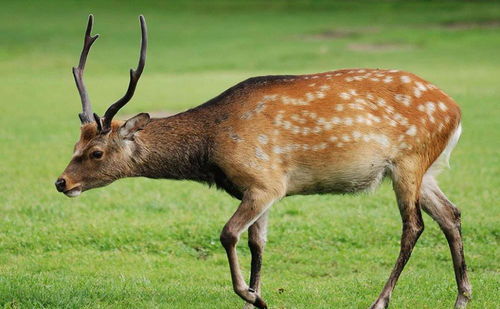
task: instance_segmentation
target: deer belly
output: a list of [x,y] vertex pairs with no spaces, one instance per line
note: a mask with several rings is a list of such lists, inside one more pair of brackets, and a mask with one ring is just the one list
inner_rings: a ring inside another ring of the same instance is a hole
[[331,193],[335,194],[350,193],[354,193],[362,191],[370,191],[376,189],[388,171],[389,164],[383,160],[377,161],[358,161],[341,164],[323,164],[320,166],[302,165],[290,171],[287,184],[287,195],[304,194],[314,194]]

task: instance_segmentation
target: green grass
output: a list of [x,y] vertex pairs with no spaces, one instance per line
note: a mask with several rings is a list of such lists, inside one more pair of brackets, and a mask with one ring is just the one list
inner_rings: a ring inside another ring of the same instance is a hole
[[[95,32],[102,34],[90,55],[85,76],[95,110],[101,115],[107,106],[124,92],[128,79],[127,69],[136,64],[139,37],[138,14],[145,13],[151,33],[147,67],[133,101],[122,110],[122,115],[146,111],[178,111],[197,105],[247,77],[265,74],[318,72],[347,67],[377,67],[409,70],[433,82],[454,97],[462,105],[464,134],[452,157],[452,169],[439,177],[443,190],[462,209],[465,250],[474,291],[471,308],[498,308],[500,279],[499,268],[500,106],[500,3],[491,1],[457,2],[414,2],[374,1],[333,3],[305,1],[247,2],[226,1],[130,4],[119,1],[90,1],[3,2],[0,12],[0,232],[0,304],[7,308],[85,307],[90,308],[236,308],[243,302],[233,294],[225,254],[218,241],[219,231],[237,206],[237,201],[220,192],[195,183],[138,179],[121,180],[106,188],[87,192],[77,199],[69,199],[56,192],[52,183],[68,162],[79,133],[79,100],[69,68],[77,63],[87,13],[95,13]],[[390,272],[399,250],[400,218],[390,186],[387,182],[375,195],[290,197],[275,205],[271,213],[269,239],[264,260],[264,297],[272,308],[366,308],[376,298]],[[425,214],[426,228],[393,294],[392,308],[451,308],[455,298],[455,283],[447,243],[435,223]],[[250,257],[243,238],[240,248],[242,264],[247,272]]]

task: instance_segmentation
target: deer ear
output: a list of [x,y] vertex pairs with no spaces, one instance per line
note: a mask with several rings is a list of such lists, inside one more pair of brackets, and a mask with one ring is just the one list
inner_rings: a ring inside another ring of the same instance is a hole
[[150,121],[150,115],[147,113],[141,113],[129,119],[120,127],[119,132],[120,136],[126,139],[132,139],[135,133],[143,129]]

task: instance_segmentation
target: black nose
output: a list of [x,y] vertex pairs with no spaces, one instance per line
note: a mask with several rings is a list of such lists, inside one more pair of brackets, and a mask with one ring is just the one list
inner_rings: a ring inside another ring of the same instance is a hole
[[64,178],[59,178],[55,183],[56,188],[59,192],[63,192],[65,190],[66,186],[66,182]]

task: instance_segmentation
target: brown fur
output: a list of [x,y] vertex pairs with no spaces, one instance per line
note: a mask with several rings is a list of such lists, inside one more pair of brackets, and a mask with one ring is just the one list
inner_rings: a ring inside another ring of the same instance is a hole
[[[420,206],[421,184],[428,169],[443,151],[460,122],[460,109],[452,99],[432,84],[410,73],[398,71],[354,69],[299,76],[273,76],[252,78],[229,89],[217,97],[191,110],[166,118],[148,119],[139,115],[125,122],[113,121],[111,133],[99,134],[94,123],[82,126],[80,140],[75,147],[75,155],[63,174],[69,189],[78,184],[84,190],[108,184],[118,178],[140,176],[155,178],[186,179],[213,184],[241,200],[241,205],[223,229],[221,240],[228,253],[234,288],[237,294],[250,303],[262,308],[266,306],[259,294],[261,257],[264,244],[268,209],[272,203],[288,195],[326,193],[347,193],[374,189],[385,175],[392,178],[403,222],[400,256],[386,286],[372,308],[384,308],[388,304],[392,290],[423,228]],[[248,227],[251,235],[249,242],[252,252],[252,277],[249,287],[243,282],[235,249],[240,233]],[[471,290],[463,281],[465,277],[465,263],[458,249],[452,249],[461,293]],[[101,160],[92,159],[90,155],[94,149],[101,149],[105,153]],[[446,226],[445,230],[453,239],[455,248],[458,235]],[[435,209],[426,194],[426,209]],[[448,212],[443,212],[440,216],[449,217]],[[440,195],[441,204],[448,205]]]

